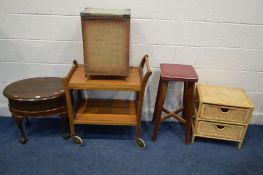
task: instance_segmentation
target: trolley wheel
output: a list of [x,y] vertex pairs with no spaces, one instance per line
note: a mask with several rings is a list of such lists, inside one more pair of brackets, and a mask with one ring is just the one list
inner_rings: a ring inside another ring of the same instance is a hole
[[79,146],[83,145],[83,143],[82,139],[78,136],[73,136],[73,140],[74,144],[81,145]]
[[141,150],[145,149],[146,145],[143,139],[141,138],[137,138],[136,141],[136,143],[139,149],[143,149]]

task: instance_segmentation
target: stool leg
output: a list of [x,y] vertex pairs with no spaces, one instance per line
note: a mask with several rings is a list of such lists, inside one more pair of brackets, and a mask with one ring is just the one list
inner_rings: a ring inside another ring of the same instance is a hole
[[19,142],[23,144],[25,144],[27,141],[27,139],[25,135],[23,127],[23,123],[24,117],[20,116],[15,116],[17,115],[12,114],[12,118],[14,119],[16,123],[18,128],[19,128],[20,132],[20,137]]
[[190,143],[191,124],[192,120],[193,110],[194,91],[195,83],[191,83],[189,82],[187,86],[185,96],[186,94],[185,101],[184,112],[186,121],[185,130],[185,143],[188,144]]
[[[184,86],[183,97],[183,108],[185,108],[187,100],[186,97],[187,97],[186,92],[187,92],[188,84],[187,82],[184,82]],[[182,112],[182,116],[185,120],[186,117],[185,110],[183,110]]]
[[161,80],[161,76],[160,78],[158,87],[157,94],[155,103],[155,107],[154,110],[155,108],[153,115],[152,122],[155,122],[156,118],[156,114],[157,110],[156,110],[158,106],[158,103],[160,99],[160,94]]
[[156,105],[154,114],[155,116],[154,115],[155,120],[154,123],[154,127],[152,136],[151,140],[154,141],[156,140],[158,131],[159,130],[160,122],[161,118],[162,110],[164,103],[166,95],[168,83],[168,81],[165,81],[160,79],[161,82],[159,84],[160,86],[158,95],[156,101],[157,105]]

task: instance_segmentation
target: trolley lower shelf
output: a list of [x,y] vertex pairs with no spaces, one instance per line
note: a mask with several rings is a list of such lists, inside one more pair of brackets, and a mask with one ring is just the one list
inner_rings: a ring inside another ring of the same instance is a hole
[[133,125],[133,126],[137,125],[136,114],[136,101],[125,100],[107,99],[84,99],[86,100],[81,100],[79,107],[77,111],[75,119],[73,120],[74,124],[87,124],[108,125]]

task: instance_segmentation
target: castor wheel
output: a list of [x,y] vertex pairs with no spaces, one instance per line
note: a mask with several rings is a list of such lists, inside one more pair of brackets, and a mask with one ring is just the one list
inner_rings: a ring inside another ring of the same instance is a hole
[[21,144],[25,144],[27,141],[27,139],[25,137],[21,137],[20,139],[19,137],[19,141]]
[[70,138],[70,134],[68,133],[64,133],[63,136],[64,139],[66,140]]
[[82,139],[78,136],[73,136],[73,140],[74,144],[81,145],[79,146],[83,145],[83,143]]
[[141,138],[137,138],[136,140],[136,144],[138,147],[138,148],[143,150],[144,148],[145,150],[146,145],[143,139]]

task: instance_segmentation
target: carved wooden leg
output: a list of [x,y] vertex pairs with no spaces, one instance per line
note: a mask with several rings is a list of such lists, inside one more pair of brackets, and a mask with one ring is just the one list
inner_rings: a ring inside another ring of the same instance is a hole
[[27,141],[27,139],[24,132],[23,125],[23,121],[24,117],[20,116],[15,116],[17,115],[12,114],[12,118],[14,119],[16,123],[18,128],[19,128],[20,132],[20,137],[19,142],[23,144],[25,144]]
[[186,100],[184,110],[185,117],[186,121],[185,130],[185,143],[188,144],[190,143],[190,137],[192,121],[193,109],[194,93],[194,91],[195,83],[188,83],[188,87],[187,85],[185,96],[186,94]]
[[168,81],[159,80],[161,81],[160,86],[160,92],[158,93],[156,105],[155,112],[154,111],[155,116],[154,127],[152,136],[151,140],[154,141],[156,140],[158,131],[159,129],[161,118],[162,110],[166,95],[168,83]]
[[64,113],[64,114],[59,115],[62,117],[63,123],[64,132],[63,137],[65,139],[69,139],[70,137],[70,135],[68,127],[69,120],[68,115]]

